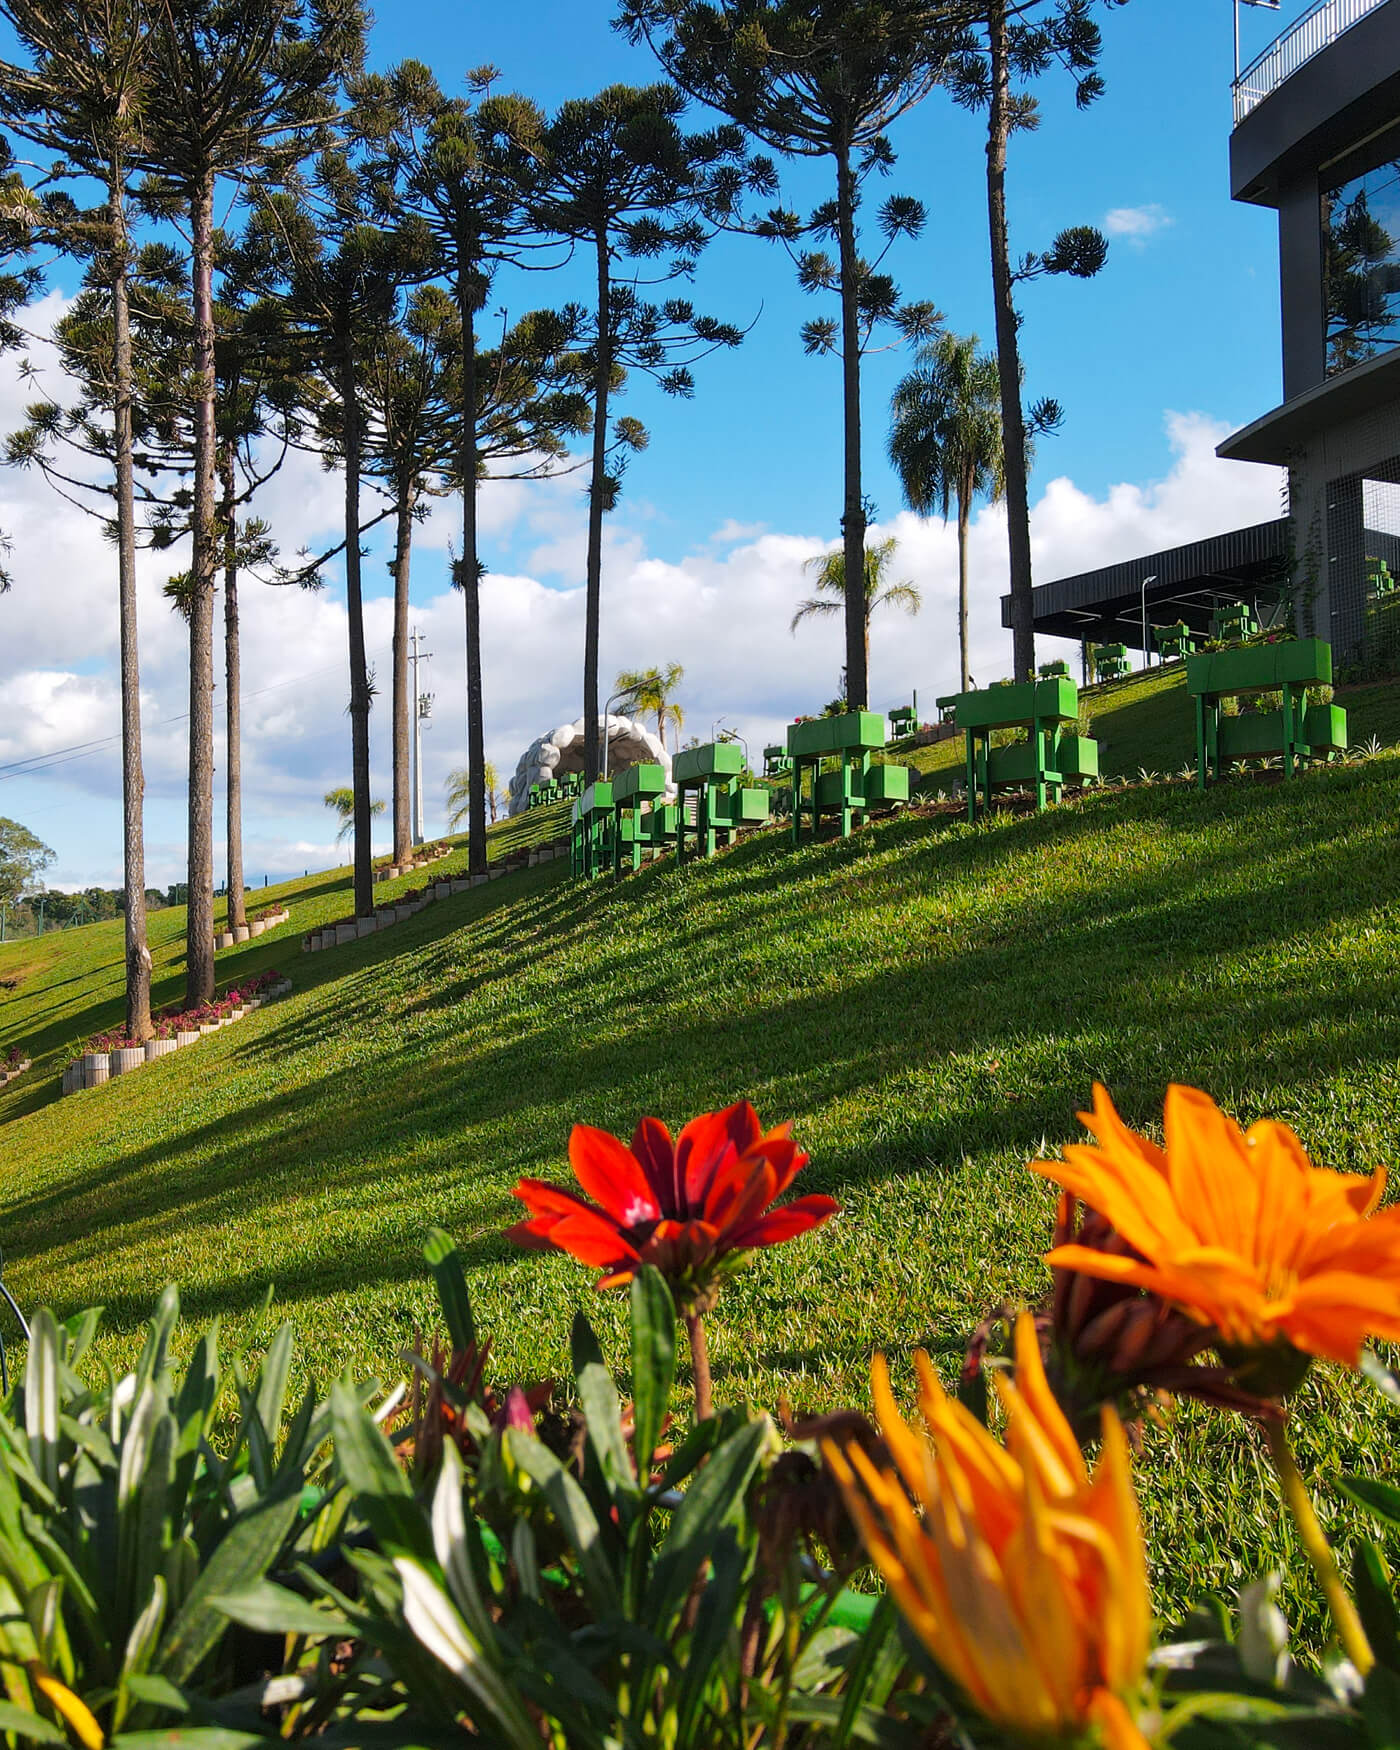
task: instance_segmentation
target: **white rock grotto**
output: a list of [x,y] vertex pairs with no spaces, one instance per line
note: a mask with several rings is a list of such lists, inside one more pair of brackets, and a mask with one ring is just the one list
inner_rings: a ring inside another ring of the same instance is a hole
[[[532,742],[522,755],[510,783],[508,812],[511,817],[528,809],[531,786],[584,770],[584,718],[573,724],[565,724]],[[647,762],[661,764],[667,780],[666,800],[673,800],[675,793],[671,778],[671,759],[657,735],[638,720],[615,714],[599,718],[600,735],[605,725],[608,744],[607,771],[611,777],[632,766]]]

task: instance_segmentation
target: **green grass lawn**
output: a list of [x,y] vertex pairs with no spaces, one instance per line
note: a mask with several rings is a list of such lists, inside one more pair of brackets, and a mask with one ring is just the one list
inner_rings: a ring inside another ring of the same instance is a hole
[[[1136,778],[1142,770],[1170,776],[1195,762],[1195,732],[1191,700],[1186,693],[1184,664],[1178,662],[1080,690],[1082,716],[1088,718],[1088,730],[1099,742],[1101,773],[1106,777]],[[1376,740],[1387,746],[1400,742],[1400,688],[1393,681],[1338,688],[1335,701],[1347,709],[1350,744],[1359,747]],[[925,788],[942,780],[962,779],[965,741],[961,736],[896,756],[927,776]]]
[[[845,1213],[818,1234],[773,1252],[729,1289],[711,1334],[718,1394],[805,1409],[866,1400],[869,1353],[885,1348],[907,1387],[911,1348],[928,1345],[951,1373],[968,1329],[995,1302],[1042,1292],[1053,1194],[1023,1170],[1026,1159],[1071,1140],[1094,1078],[1107,1081],[1129,1122],[1151,1126],[1170,1078],[1198,1082],[1246,1121],[1268,1113],[1292,1122],[1321,1163],[1352,1170],[1400,1159],[1400,900],[1396,877],[1400,752],[1276,785],[1237,781],[1202,796],[1184,783],[1099,792],[1043,816],[1000,817],[988,828],[912,816],[794,854],[783,833],[761,834],[707,866],[657,866],[620,885],[578,886],[556,862],[443,902],[386,934],[311,958],[294,951],[303,928],[347,910],[344,870],[268,892],[292,902],[290,925],[219,960],[221,979],[277,962],[296,980],[295,995],[189,1050],[97,1091],[53,1099],[66,1046],[120,1016],[120,924],[0,948],[0,978],[20,978],[0,1010],[0,1046],[18,1033],[34,1046],[35,1072],[0,1097],[1,1244],[21,1304],[107,1305],[112,1360],[127,1359],[160,1285],[178,1280],[188,1317],[246,1330],[270,1281],[322,1381],[347,1364],[396,1376],[401,1350],[433,1316],[419,1251],[430,1224],[458,1237],[501,1379],[565,1373],[569,1316],[586,1304],[618,1357],[619,1312],[568,1259],[516,1253],[501,1239],[520,1172],[565,1179],[568,1129],[578,1119],[625,1132],[648,1111],[672,1122],[747,1094],[767,1121],[790,1117],[813,1159],[802,1185],[836,1193]],[[1235,1423],[1187,1407],[1149,1435],[1139,1474],[1160,1580],[1177,1599],[1198,1585],[1228,1590],[1280,1558],[1288,1535],[1254,1437]],[[1306,1387],[1300,1446],[1323,1478],[1367,1463],[1390,1473],[1397,1420],[1366,1392],[1327,1373]],[[179,911],[153,919],[161,1001],[177,996]],[[1308,1591],[1294,1564],[1290,1615]],[[1324,1482],[1323,1512],[1346,1517]]]

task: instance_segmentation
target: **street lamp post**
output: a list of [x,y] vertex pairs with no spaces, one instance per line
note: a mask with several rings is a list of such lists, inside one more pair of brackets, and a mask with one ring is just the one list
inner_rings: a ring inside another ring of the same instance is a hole
[[1141,592],[1141,630],[1145,669],[1151,666],[1146,603],[1146,593],[1148,585],[1157,581],[1156,574],[1152,574],[1142,579]]

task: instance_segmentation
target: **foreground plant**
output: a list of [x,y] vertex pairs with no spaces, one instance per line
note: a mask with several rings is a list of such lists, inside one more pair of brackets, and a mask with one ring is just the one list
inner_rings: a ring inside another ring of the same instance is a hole
[[1123,1427],[1111,1409],[1102,1412],[1102,1456],[1091,1478],[1072,1430],[1048,1388],[1032,1318],[1025,1314],[1016,1329],[1016,1384],[998,1376],[997,1387],[1007,1418],[1006,1448],[943,1389],[926,1354],[915,1355],[925,1434],[909,1428],[895,1404],[884,1357],[876,1356],[871,1376],[877,1419],[893,1461],[880,1466],[856,1443],[825,1442],[824,1450],[871,1556],[912,1630],[974,1712],[1016,1742],[1036,1746],[1080,1744],[1091,1730],[1115,1750],[1141,1750],[1147,1743],[1132,1716],[1146,1673],[1151,1614],[1144,1553]]
[[810,1158],[792,1140],[786,1123],[764,1132],[753,1106],[745,1102],[692,1119],[674,1140],[660,1119],[641,1119],[629,1148],[613,1135],[586,1125],[574,1126],[569,1143],[570,1162],[581,1187],[596,1203],[533,1178],[521,1178],[514,1191],[532,1215],[509,1230],[509,1237],[526,1248],[558,1250],[604,1272],[595,1285],[599,1290],[627,1284],[643,1264],[653,1266],[665,1280],[688,1331],[694,1369],[697,1416],[711,1416],[713,1400],[703,1315],[713,1308],[723,1281],[748,1262],[752,1252],[796,1237],[826,1222],[840,1207],[832,1197],[813,1193],[773,1208]]
[[[1033,1162],[1032,1171],[1056,1181],[1100,1213],[1132,1248],[1122,1254],[1077,1243],[1055,1246],[1046,1262],[1110,1282],[1137,1285],[1176,1305],[1211,1333],[1213,1344],[1242,1387],[1262,1397],[1283,1399],[1300,1384],[1314,1356],[1358,1369],[1367,1337],[1400,1339],[1400,1208],[1378,1209],[1387,1176],[1342,1174],[1315,1167],[1289,1127],[1268,1119],[1243,1132],[1204,1092],[1173,1085],[1165,1101],[1165,1148],[1123,1125],[1105,1089],[1096,1085],[1094,1111],[1081,1116],[1098,1145],[1070,1145],[1063,1162]],[[1348,1656],[1364,1676],[1374,1662],[1373,1652],[1294,1460],[1282,1416],[1263,1421],[1270,1456]]]

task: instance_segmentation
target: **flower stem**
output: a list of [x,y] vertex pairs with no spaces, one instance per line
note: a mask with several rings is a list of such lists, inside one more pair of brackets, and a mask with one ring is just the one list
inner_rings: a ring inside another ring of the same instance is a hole
[[1262,1423],[1271,1460],[1280,1483],[1281,1493],[1295,1523],[1327,1602],[1340,1643],[1349,1659],[1363,1678],[1374,1665],[1374,1656],[1355,1605],[1350,1596],[1291,1449],[1283,1417],[1267,1418]]
[[713,1415],[712,1386],[707,1344],[702,1317],[698,1314],[686,1314],[685,1319],[691,1350],[697,1420],[710,1419]]

